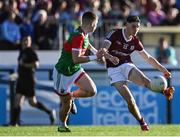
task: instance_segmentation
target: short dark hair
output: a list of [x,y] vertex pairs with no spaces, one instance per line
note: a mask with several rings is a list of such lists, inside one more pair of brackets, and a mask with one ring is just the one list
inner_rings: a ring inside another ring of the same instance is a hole
[[131,15],[127,17],[126,22],[129,23],[136,22],[140,22],[140,18],[137,16]]
[[88,11],[84,13],[82,17],[82,21],[83,23],[86,22],[91,22],[97,19],[98,19],[97,15],[94,13],[90,11]]

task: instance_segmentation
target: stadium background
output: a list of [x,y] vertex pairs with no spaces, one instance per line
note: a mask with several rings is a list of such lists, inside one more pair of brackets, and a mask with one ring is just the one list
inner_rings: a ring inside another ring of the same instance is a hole
[[[102,45],[103,38],[106,32],[112,28],[119,26],[123,26],[124,19],[130,14],[139,15],[142,21],[142,26],[140,30],[139,36],[148,52],[152,55],[154,55],[154,51],[158,44],[159,37],[165,36],[170,44],[176,49],[176,51],[178,62],[180,62],[179,50],[180,40],[179,15],[179,1],[171,0],[148,0],[146,2],[142,0],[110,1],[106,0],[102,1],[96,0],[74,1],[42,0],[34,1],[34,5],[28,13],[30,17],[30,24],[34,26],[41,15],[45,20],[45,26],[51,26],[50,29],[52,29],[51,33],[57,35],[53,35],[44,36],[50,41],[47,46],[42,48],[38,43],[35,36],[36,30],[32,33],[34,48],[36,49],[40,59],[40,69],[36,72],[37,78],[37,94],[38,98],[51,107],[56,109],[58,115],[59,103],[58,97],[52,92],[52,83],[47,72],[52,69],[59,56],[59,51],[62,47],[62,44],[67,37],[69,32],[73,30],[79,24],[78,20],[83,11],[89,10],[93,10],[100,18],[99,24],[96,32],[90,36],[92,43],[99,49]],[[137,124],[127,110],[125,103],[114,88],[110,87],[104,66],[93,62],[94,63],[85,64],[84,67],[92,77],[97,85],[98,91],[97,96],[91,99],[80,100],[76,102],[78,106],[79,112],[77,116],[70,117],[70,124],[87,125],[107,125],[130,124]],[[172,69],[173,76],[170,83],[175,86],[176,90],[174,100],[171,102],[167,102],[164,97],[153,93],[144,88],[138,87],[135,85],[130,85],[140,109],[148,123],[155,124],[175,123],[178,124],[180,123],[178,107],[179,101],[179,95],[178,91],[180,87],[179,82],[179,65],[175,66],[167,65],[170,70]],[[0,125],[6,125],[9,123],[10,113],[10,90],[8,82],[13,77],[3,70],[7,68],[16,72],[18,51],[17,49],[6,49],[2,48],[0,52],[0,76],[1,80],[0,87],[1,94],[0,95],[1,104],[0,109]],[[29,6],[33,5],[33,0],[31,2],[23,0],[13,1],[7,1],[0,1],[1,13],[1,29],[3,23],[8,19],[3,15],[6,15],[6,10],[11,9],[21,20],[16,22],[22,32],[31,33],[22,27],[23,22],[22,18],[27,16],[26,12]],[[32,108],[25,102],[22,110],[21,119],[22,124],[49,124],[48,116],[39,111]],[[161,8],[165,15],[164,19],[157,24],[154,24],[152,20],[148,17],[151,5],[154,2],[158,3],[158,1],[160,2]],[[133,55],[133,60],[140,68],[147,69],[152,67],[148,65],[136,55]],[[167,21],[168,19],[167,12],[172,8],[174,19],[171,21]],[[160,74],[152,70],[145,70],[145,73],[150,76]],[[110,3],[110,8],[108,14],[105,14],[108,9],[108,2]],[[1,45],[3,46],[4,37],[1,37]],[[63,7],[65,2],[67,6]],[[6,84],[2,82],[6,80]]]

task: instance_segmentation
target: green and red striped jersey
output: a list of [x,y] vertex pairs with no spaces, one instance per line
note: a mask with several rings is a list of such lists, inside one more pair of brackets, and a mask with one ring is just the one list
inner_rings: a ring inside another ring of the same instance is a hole
[[61,56],[58,61],[56,65],[55,66],[58,72],[64,74],[62,75],[70,76],[72,75],[79,70],[80,70],[81,66],[80,64],[74,64],[72,58],[72,50],[77,50],[81,52],[81,55],[84,55],[88,47],[89,43],[88,35],[83,32],[81,28],[79,28],[74,31],[75,32],[70,33],[70,35],[68,39],[65,43],[62,50]]

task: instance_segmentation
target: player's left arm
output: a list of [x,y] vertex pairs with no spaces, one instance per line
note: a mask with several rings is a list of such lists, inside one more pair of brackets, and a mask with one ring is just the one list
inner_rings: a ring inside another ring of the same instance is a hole
[[171,77],[171,73],[162,65],[153,57],[144,49],[140,51],[139,52],[139,53],[144,60],[146,60],[146,62],[147,62],[153,66],[155,68],[162,72],[166,78],[167,78]]

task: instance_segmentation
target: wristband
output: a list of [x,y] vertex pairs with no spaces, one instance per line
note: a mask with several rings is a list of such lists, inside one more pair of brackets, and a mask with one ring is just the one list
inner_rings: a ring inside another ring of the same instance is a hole
[[90,61],[98,59],[97,58],[97,56],[95,55],[90,55],[92,56],[88,56]]

